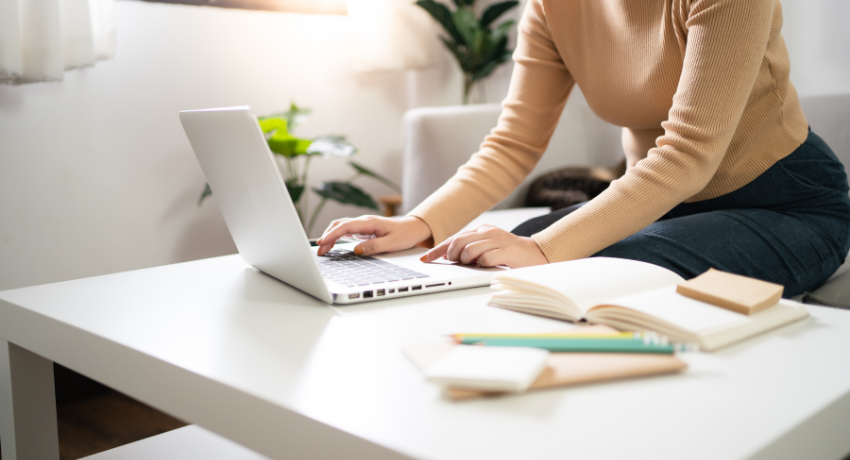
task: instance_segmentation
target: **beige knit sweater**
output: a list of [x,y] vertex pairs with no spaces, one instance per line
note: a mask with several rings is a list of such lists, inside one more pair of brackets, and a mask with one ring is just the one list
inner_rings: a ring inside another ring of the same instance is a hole
[[573,86],[578,84],[593,111],[604,120],[623,127],[622,141],[629,167],[626,174],[589,203],[533,237],[550,262],[587,257],[646,227],[678,204],[715,198],[744,186],[806,141],[807,123],[789,77],[789,57],[780,31],[783,20],[779,0],[530,0],[520,22],[512,81],[499,122],[468,162],[449,181],[410,213],[429,224],[435,244],[444,240],[513,191],[530,172],[544,152]]

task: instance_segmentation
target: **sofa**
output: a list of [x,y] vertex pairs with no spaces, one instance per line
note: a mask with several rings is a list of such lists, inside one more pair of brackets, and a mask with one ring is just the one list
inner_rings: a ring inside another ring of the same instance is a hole
[[[407,212],[442,185],[478,148],[483,139],[496,124],[501,110],[499,103],[478,105],[416,108],[407,112],[403,120],[403,162],[402,211]],[[493,209],[513,209],[522,207],[527,189],[531,181],[544,172],[567,165],[594,166],[613,166],[622,156],[620,129],[599,119],[577,93],[571,99],[564,111],[544,157],[520,187]],[[845,166],[845,170],[850,171],[850,94],[801,98],[801,103],[813,131],[825,139]],[[801,300],[826,305],[850,308],[850,259],[823,286],[803,296]],[[502,226],[509,227],[546,210],[518,210],[491,214],[491,219],[498,219]]]

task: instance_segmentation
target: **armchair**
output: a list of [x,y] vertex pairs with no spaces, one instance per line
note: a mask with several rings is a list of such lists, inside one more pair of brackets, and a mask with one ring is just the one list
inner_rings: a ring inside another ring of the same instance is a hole
[[[403,158],[402,207],[403,213],[409,211],[447,181],[470,156],[477,151],[484,138],[496,124],[501,110],[499,103],[478,105],[418,108],[408,111],[403,118]],[[593,114],[580,95],[574,95],[564,111],[546,153],[534,170],[518,189],[494,209],[513,208],[523,206],[525,194],[531,181],[545,171],[569,165],[600,166],[614,166],[622,156],[620,129],[601,120]]]

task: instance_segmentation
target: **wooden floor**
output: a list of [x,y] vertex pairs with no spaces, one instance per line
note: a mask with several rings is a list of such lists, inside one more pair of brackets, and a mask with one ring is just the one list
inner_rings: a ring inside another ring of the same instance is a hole
[[115,391],[110,391],[105,394],[61,405],[57,408],[60,460],[74,460],[185,426],[185,423]]
[[107,389],[89,397],[57,404],[57,416],[60,460],[75,460],[184,426],[185,423],[115,391]]

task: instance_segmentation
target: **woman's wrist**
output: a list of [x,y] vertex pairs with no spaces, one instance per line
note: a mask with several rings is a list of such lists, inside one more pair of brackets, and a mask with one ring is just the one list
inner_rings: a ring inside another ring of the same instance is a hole
[[414,241],[416,246],[418,246],[430,248],[434,246],[434,243],[430,226],[422,219],[416,216],[411,216],[409,215],[402,218],[405,223],[405,229]]

